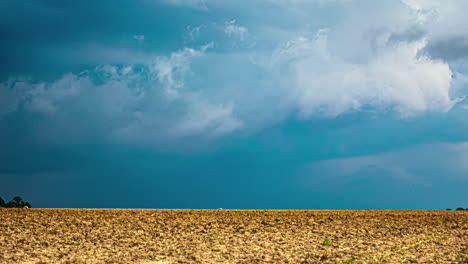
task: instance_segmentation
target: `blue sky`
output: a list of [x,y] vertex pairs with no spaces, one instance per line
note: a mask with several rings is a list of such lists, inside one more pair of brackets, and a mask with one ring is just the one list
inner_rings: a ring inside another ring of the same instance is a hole
[[250,208],[331,209],[426,208],[466,207],[468,203],[468,104],[465,98],[468,93],[468,20],[464,13],[468,4],[461,0],[257,0],[243,1],[196,0],[76,1],[52,0],[5,0],[0,3],[0,58],[0,164],[0,194],[5,200],[19,194],[38,207]]

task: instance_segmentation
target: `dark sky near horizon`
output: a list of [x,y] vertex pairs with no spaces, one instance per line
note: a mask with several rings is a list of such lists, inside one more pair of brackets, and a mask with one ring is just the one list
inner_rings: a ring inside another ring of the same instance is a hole
[[7,200],[18,194],[36,207],[161,208],[382,209],[468,207],[468,106],[466,102],[468,75],[468,19],[464,13],[468,4],[461,0],[441,3],[434,0],[261,0],[245,1],[187,0],[105,0],[101,1],[43,0],[2,0],[0,4],[0,146],[0,196]]

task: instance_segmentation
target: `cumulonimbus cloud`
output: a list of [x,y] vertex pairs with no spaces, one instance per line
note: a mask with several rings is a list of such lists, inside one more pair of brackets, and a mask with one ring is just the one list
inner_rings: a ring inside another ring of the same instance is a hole
[[405,117],[428,111],[447,112],[459,99],[450,97],[450,91],[452,79],[452,72],[448,64],[419,55],[420,50],[425,47],[425,40],[410,42],[394,43],[387,43],[377,51],[374,57],[365,64],[349,62],[333,55],[327,48],[327,33],[320,33],[313,39],[301,38],[278,52],[278,56],[283,60],[292,60],[291,66],[295,75],[295,84],[292,91],[303,116],[307,117],[317,115],[322,115],[334,117],[351,111],[355,111],[367,106],[379,109],[390,109]]
[[[372,4],[372,13],[381,19],[372,24],[362,20],[364,11],[353,8],[353,1],[330,1],[336,5],[342,4],[351,10],[342,12],[349,23],[335,23],[326,28],[312,28],[307,25],[309,17],[303,15],[304,28],[286,31],[261,24],[237,24],[235,20],[216,27],[223,39],[213,39],[213,43],[196,49],[188,47],[166,54],[124,63],[102,65],[81,74],[70,73],[53,82],[33,82],[26,79],[12,79],[1,84],[1,94],[11,102],[0,107],[0,115],[7,115],[15,111],[21,111],[41,113],[41,120],[65,127],[76,127],[84,117],[105,133],[117,138],[134,141],[164,141],[171,138],[198,137],[217,137],[241,131],[261,129],[290,117],[309,119],[320,117],[332,118],[369,108],[405,118],[428,112],[447,112],[463,98],[463,94],[454,94],[453,85],[464,86],[459,82],[467,80],[462,74],[455,74],[449,63],[426,52],[433,42],[432,32],[438,27],[428,8],[415,1],[386,2],[387,10]],[[222,46],[223,40],[235,37],[246,43],[246,33],[259,44],[227,48]],[[178,5],[204,3],[204,1],[167,1]],[[302,1],[296,1],[296,5],[310,6]],[[202,30],[209,30],[210,25],[204,25]]]

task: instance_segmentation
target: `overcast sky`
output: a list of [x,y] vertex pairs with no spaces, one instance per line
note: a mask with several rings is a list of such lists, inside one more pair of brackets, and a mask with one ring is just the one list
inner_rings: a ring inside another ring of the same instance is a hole
[[0,4],[0,142],[0,194],[6,201],[18,194],[36,207],[243,208],[364,209],[468,207],[468,101],[468,15],[468,2],[464,0],[258,0],[222,1],[218,0],[2,0]]

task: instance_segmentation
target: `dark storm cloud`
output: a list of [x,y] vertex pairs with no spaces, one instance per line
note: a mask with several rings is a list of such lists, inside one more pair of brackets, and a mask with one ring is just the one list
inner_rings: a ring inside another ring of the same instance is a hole
[[[94,63],[112,63],[111,58],[105,57],[99,61],[99,54],[106,51],[103,47],[109,47],[117,50],[116,54],[126,50],[138,49],[142,52],[164,52],[177,50],[183,46],[182,36],[186,31],[187,25],[200,23],[200,16],[196,12],[161,4],[156,1],[139,0],[135,1],[115,0],[94,1],[88,0],[81,1],[59,0],[6,0],[1,3],[0,14],[0,35],[2,39],[0,46],[0,56],[4,62],[0,64],[0,79],[5,79],[10,75],[32,76],[40,80],[57,78],[65,72],[76,72],[92,67]],[[145,36],[145,40],[142,44],[134,39],[136,35]],[[98,57],[94,61],[89,57]]]
[[427,32],[425,29],[419,26],[413,26],[401,32],[397,32],[391,35],[389,39],[389,42],[412,42],[420,40],[424,37],[426,36]]
[[423,52],[427,54],[432,58],[441,59],[445,61],[452,61],[464,59],[468,57],[468,36],[453,36],[447,38],[436,40],[430,41],[426,47]]

